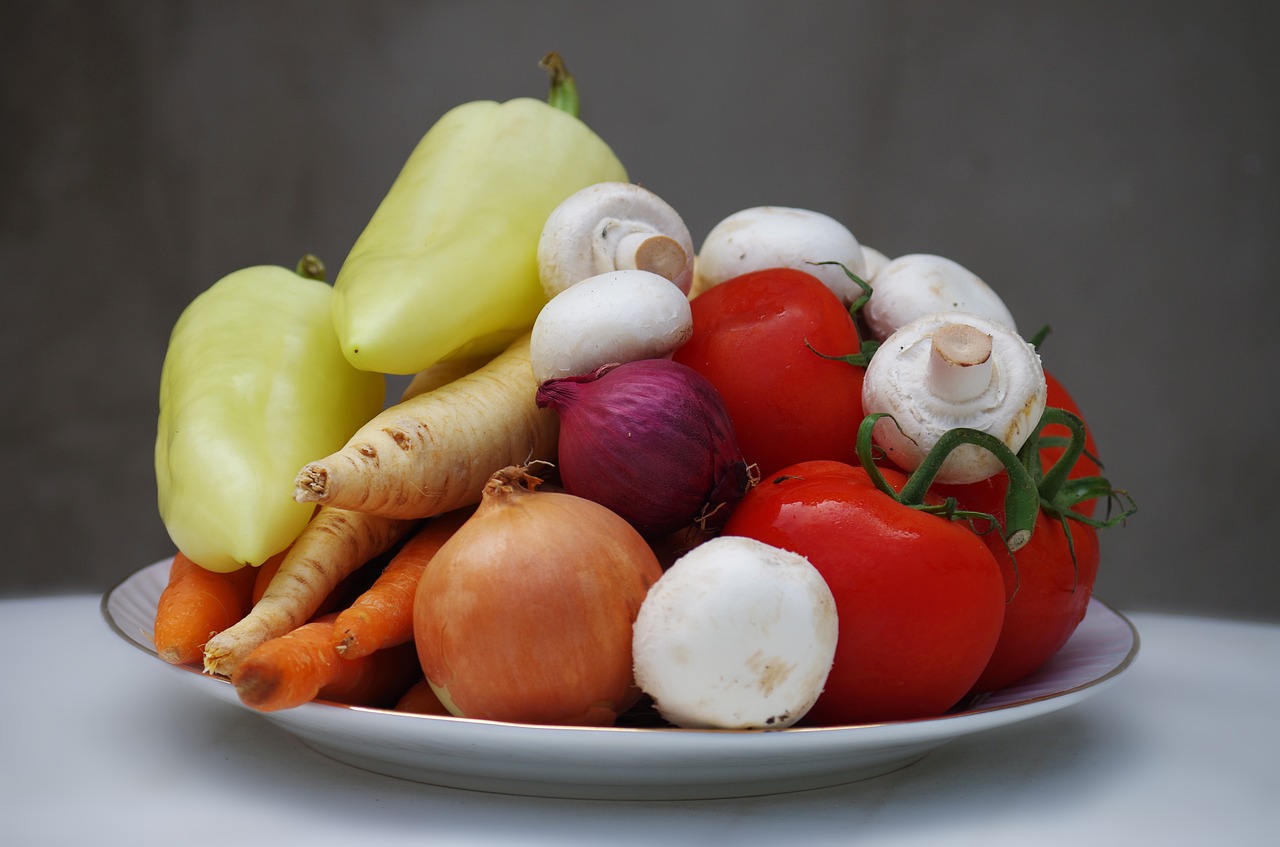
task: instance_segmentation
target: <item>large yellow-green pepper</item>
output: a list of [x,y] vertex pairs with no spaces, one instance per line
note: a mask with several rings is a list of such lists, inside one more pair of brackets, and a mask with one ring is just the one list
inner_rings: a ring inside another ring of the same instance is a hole
[[576,88],[556,57],[549,56],[553,87],[547,103],[525,97],[504,102],[476,101],[449,110],[421,139],[342,266],[335,283],[334,320],[347,359],[361,369],[398,374],[414,373],[443,360],[496,353],[532,325],[546,298],[538,278],[536,251],[542,228],[552,209],[574,192],[600,181],[626,181],[626,171],[608,146],[577,117]]
[[332,323],[332,287],[322,280],[302,275],[316,265],[308,256],[296,272],[276,266],[249,267],[224,277],[190,303],[174,325],[162,370],[155,461],[160,515],[176,547],[196,563],[210,570],[225,572],[260,563],[290,545],[312,516],[314,505],[294,502],[294,479],[302,465],[341,448],[352,433],[383,408],[384,376],[354,369],[342,354]]

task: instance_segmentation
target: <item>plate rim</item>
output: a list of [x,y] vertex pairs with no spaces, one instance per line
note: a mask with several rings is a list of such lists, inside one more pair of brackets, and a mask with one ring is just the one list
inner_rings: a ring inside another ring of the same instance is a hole
[[[875,728],[954,724],[958,719],[971,718],[1065,700],[1067,705],[1083,693],[1104,687],[1132,666],[1141,648],[1141,635],[1130,617],[1094,595],[1088,605],[1096,604],[1121,622],[1127,630],[1131,645],[1124,656],[1105,673],[1070,687],[1023,699],[983,706],[988,695],[971,707],[934,716],[888,721],[828,726],[796,726],[775,730],[688,728],[677,727],[573,726],[515,722],[404,712],[392,709],[352,705],[321,700],[315,700],[290,710],[318,708],[358,714],[380,714],[402,719],[465,724],[469,726],[495,726],[518,730],[553,730],[561,732],[579,732],[653,735],[766,736],[833,733],[870,730]],[[147,572],[171,564],[173,556],[169,556],[134,570],[121,578],[102,595],[99,604],[100,613],[111,630],[122,640],[162,664],[184,673],[207,679],[213,684],[231,685],[227,679],[209,674],[191,665],[176,665],[163,661],[156,650],[126,632],[112,614],[110,607],[112,599],[124,586]],[[267,718],[277,717],[278,713],[264,713],[239,704],[243,708]]]

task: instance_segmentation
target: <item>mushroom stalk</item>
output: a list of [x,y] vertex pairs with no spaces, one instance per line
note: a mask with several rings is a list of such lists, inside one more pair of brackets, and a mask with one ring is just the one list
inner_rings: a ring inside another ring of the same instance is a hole
[[980,396],[990,383],[993,365],[991,360],[992,340],[990,336],[966,323],[943,324],[934,334],[927,366],[926,380],[932,392],[951,403],[962,403]]
[[619,269],[648,271],[673,281],[686,266],[690,257],[677,240],[668,236],[646,232],[631,232],[619,241],[614,257],[614,266]]

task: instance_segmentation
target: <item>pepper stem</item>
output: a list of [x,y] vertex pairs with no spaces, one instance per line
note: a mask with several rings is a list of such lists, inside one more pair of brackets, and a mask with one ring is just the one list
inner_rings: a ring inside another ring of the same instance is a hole
[[323,261],[313,254],[306,254],[300,259],[295,268],[295,272],[302,277],[323,282],[326,281],[326,269]]
[[550,74],[550,89],[548,95],[548,104],[575,117],[579,116],[580,104],[576,81],[568,71],[561,56],[554,51],[546,54],[538,65]]

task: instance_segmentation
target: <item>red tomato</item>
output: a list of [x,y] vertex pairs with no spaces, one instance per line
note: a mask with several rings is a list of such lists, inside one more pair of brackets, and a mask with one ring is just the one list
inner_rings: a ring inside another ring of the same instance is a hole
[[[834,662],[826,687],[803,723],[829,726],[937,716],[947,711],[969,692],[993,653],[1004,615],[1004,590],[1000,570],[985,543],[965,525],[909,508],[878,490],[862,468],[829,461],[799,463],[765,479],[739,502],[723,533],[750,537],[806,556],[827,581],[837,604],[839,636]],[[897,491],[907,477],[889,468],[883,475]]]
[[1061,649],[1083,619],[1096,581],[1100,559],[1097,532],[1092,526],[1071,522],[1070,529],[1075,561],[1061,523],[1040,513],[1030,542],[1016,553],[1016,576],[1007,551],[998,539],[988,536],[988,545],[1004,570],[1009,601],[1005,608],[1004,626],[992,658],[975,686],[976,691],[990,691],[1005,687],[1024,678],[1040,668]]
[[[1100,559],[1097,531],[1093,527],[1074,521],[1069,522],[1073,552],[1060,521],[1041,509],[1030,541],[1011,556],[997,532],[987,532],[982,536],[1002,569],[1007,600],[1002,631],[991,658],[975,686],[975,691],[991,691],[1011,685],[1037,670],[1061,649],[1083,619],[1096,582]],[[1008,479],[1003,474],[981,483],[948,489],[957,496],[959,507],[992,514],[997,520],[1003,520],[1003,499]]]
[[802,271],[782,268],[749,273],[715,286],[692,300],[693,337],[674,353],[674,360],[697,370],[715,385],[726,405],[746,461],[757,466],[762,477],[795,462],[814,459],[832,459],[856,464],[856,430],[863,417],[861,399],[863,368],[817,355],[842,356],[859,352],[860,341],[854,321],[839,299],[818,278]]

